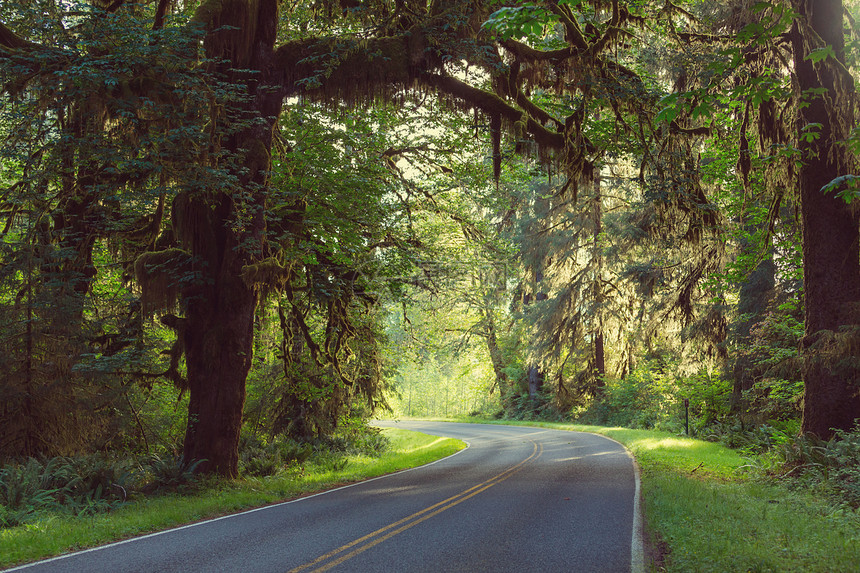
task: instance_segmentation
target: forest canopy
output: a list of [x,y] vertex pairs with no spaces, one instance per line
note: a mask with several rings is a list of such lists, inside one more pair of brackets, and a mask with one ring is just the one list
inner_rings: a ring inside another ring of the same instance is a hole
[[0,384],[0,459],[121,449],[175,451],[197,471],[237,477],[242,434],[310,441],[366,420],[389,405],[405,415],[439,393],[486,415],[572,417],[638,425],[670,424],[680,399],[692,399],[701,424],[779,424],[824,438],[853,427],[860,414],[860,240],[857,213],[857,3],[832,0],[751,1],[489,0],[152,0],[27,0],[0,6],[0,312],[5,376]]

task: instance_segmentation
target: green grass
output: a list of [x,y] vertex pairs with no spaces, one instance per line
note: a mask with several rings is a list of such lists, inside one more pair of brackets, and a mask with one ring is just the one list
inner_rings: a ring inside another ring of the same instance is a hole
[[649,570],[673,572],[748,572],[847,573],[860,571],[860,512],[819,491],[807,491],[748,470],[750,462],[736,451],[717,444],[662,432],[553,423],[518,422],[515,424],[598,433],[622,443],[633,453],[641,470],[643,504],[652,562]]
[[336,470],[337,464],[306,465],[272,477],[239,480],[232,482],[209,482],[204,488],[190,495],[168,495],[141,499],[110,513],[88,517],[48,516],[27,525],[0,530],[0,569],[31,561],[235,512],[278,502],[427,463],[454,453],[465,447],[464,442],[395,429],[384,429],[384,434],[390,439],[390,448],[380,457],[350,456],[345,467]]

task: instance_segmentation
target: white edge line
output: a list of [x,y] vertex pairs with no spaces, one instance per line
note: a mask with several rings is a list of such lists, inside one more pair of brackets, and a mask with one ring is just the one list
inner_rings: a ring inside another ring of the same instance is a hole
[[633,516],[633,528],[631,544],[631,573],[645,573],[645,564],[643,530],[644,526],[641,510],[640,485],[640,470],[635,458],[628,451],[628,455],[632,458],[634,467],[635,486]]
[[640,469],[636,460],[632,453],[620,442],[608,436],[592,432],[586,432],[579,430],[563,430],[573,432],[586,433],[607,439],[621,445],[627,455],[632,461],[634,477],[634,491],[631,548],[631,558],[630,569],[631,573],[645,573],[644,543],[643,534],[644,525],[641,509],[641,491]]
[[8,569],[0,570],[0,573],[9,573],[26,569],[39,565],[72,557],[134,542],[219,521],[304,501],[309,499],[365,484],[404,473],[428,467],[456,456],[470,447],[470,443],[465,440],[454,438],[466,443],[466,447],[443,458],[418,466],[401,470],[387,474],[301,497],[291,500],[218,517],[135,537],[45,559],[25,564]]

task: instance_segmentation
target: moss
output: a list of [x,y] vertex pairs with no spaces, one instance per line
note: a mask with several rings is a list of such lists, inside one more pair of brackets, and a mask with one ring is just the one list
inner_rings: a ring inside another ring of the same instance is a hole
[[171,248],[164,250],[144,253],[137,258],[134,265],[135,276],[142,290],[141,301],[144,314],[149,314],[174,307],[177,303],[183,281],[187,281],[191,272],[191,257],[187,252],[176,248]]
[[245,265],[242,269],[242,279],[248,288],[279,288],[285,285],[290,279],[291,275],[291,271],[289,267],[284,267],[275,257],[271,257],[253,264]]
[[257,173],[268,170],[270,166],[270,157],[269,150],[263,142],[257,139],[255,139],[249,142],[245,157],[245,164],[252,178],[256,177]]
[[329,39],[294,42],[283,46],[275,52],[275,65],[284,75],[284,86],[290,92],[321,99],[336,98],[348,103],[367,100],[393,93],[400,87],[411,86],[421,62],[416,60],[424,55],[415,44],[419,41],[411,36],[402,36],[365,40],[349,41]]

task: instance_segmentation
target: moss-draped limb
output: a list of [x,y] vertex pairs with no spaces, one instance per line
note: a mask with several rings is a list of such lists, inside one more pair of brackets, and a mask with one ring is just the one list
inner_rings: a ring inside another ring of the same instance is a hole
[[352,101],[384,94],[399,88],[412,87],[419,71],[424,68],[424,48],[411,33],[401,36],[385,37],[365,40],[326,38],[297,41],[282,45],[274,53],[272,63],[287,95],[300,95],[323,99],[337,98]]
[[567,40],[578,50],[584,50],[588,49],[588,43],[582,30],[577,21],[577,19],[568,6],[560,4],[550,6],[551,10],[559,17],[567,32]]
[[9,52],[20,50],[26,48],[36,48],[40,46],[38,45],[23,39],[13,32],[0,21],[0,57],[9,55]]
[[573,46],[567,47],[555,50],[551,50],[545,51],[536,49],[516,40],[509,39],[500,43],[503,47],[515,55],[518,59],[528,61],[545,61],[558,62],[575,56],[586,50]]
[[[457,98],[489,114],[497,114],[513,123],[522,120],[523,112],[518,108],[511,105],[499,96],[472,86],[458,79],[431,73],[421,75],[421,83],[437,89],[444,93]],[[529,116],[526,127],[528,131],[532,134],[539,145],[552,149],[560,150],[565,148],[565,139],[564,134],[547,128]]]

